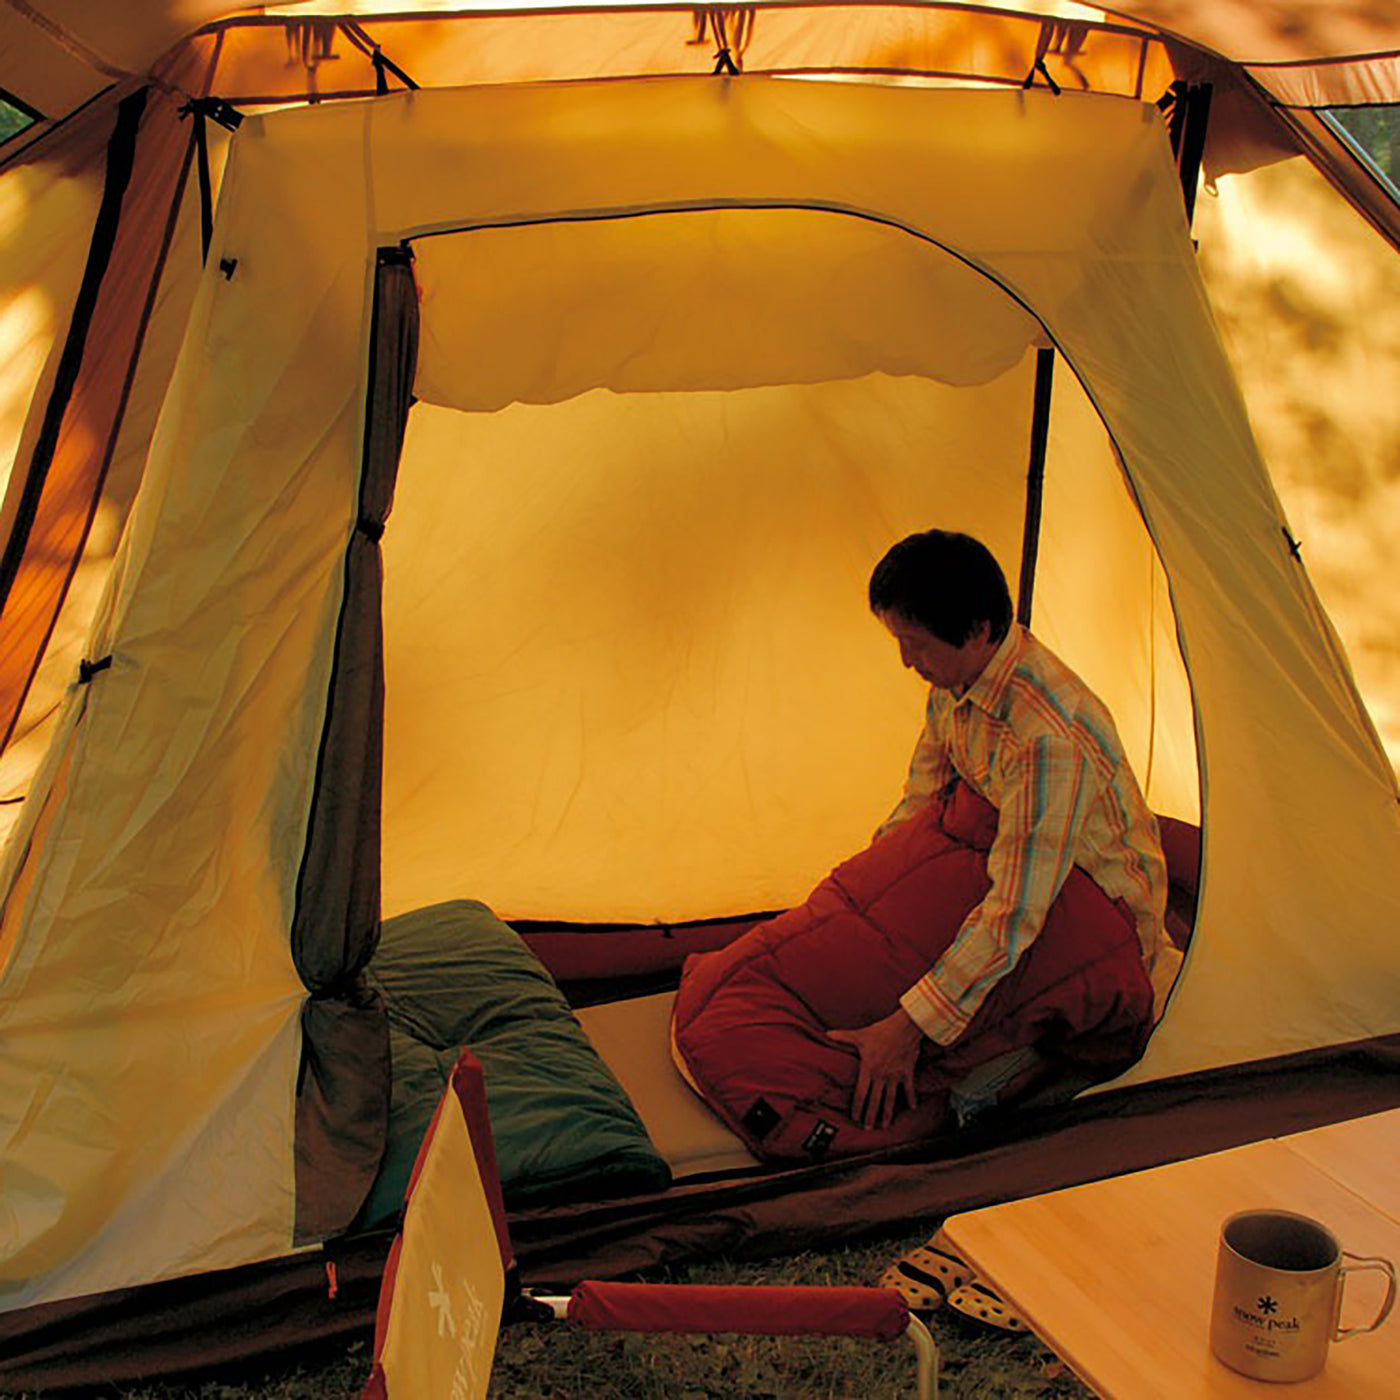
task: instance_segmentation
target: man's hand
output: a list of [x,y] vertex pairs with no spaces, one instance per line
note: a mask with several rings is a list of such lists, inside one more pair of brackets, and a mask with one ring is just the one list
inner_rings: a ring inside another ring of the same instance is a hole
[[916,1107],[915,1071],[921,1045],[926,1037],[901,1005],[888,1017],[857,1029],[828,1031],[829,1039],[855,1047],[859,1056],[859,1069],[852,1105],[852,1117],[864,1128],[885,1128],[893,1121],[901,1091],[908,1109]]

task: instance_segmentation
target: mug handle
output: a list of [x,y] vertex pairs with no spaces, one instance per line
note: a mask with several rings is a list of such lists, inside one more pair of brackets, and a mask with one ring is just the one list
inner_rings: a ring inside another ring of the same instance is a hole
[[1372,1270],[1384,1273],[1388,1279],[1388,1286],[1385,1298],[1374,1320],[1369,1325],[1335,1330],[1333,1341],[1342,1341],[1360,1334],[1376,1330],[1388,1317],[1395,1303],[1397,1291],[1397,1279],[1394,1265],[1384,1258],[1357,1256],[1343,1251],[1343,1259],[1355,1262],[1341,1264],[1338,1279],[1338,1318],[1340,1318],[1342,1293],[1346,1273]]

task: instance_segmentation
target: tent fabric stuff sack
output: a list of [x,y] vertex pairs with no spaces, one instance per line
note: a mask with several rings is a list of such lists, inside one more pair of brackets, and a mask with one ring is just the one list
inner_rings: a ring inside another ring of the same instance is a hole
[[829,1030],[859,1028],[891,1014],[901,994],[938,960],[989,888],[986,854],[996,833],[997,811],[960,782],[827,876],[803,906],[751,931],[724,950],[688,959],[675,1003],[671,1043],[682,1073],[712,1108],[761,1157],[797,1161],[860,1153],[916,1142],[957,1125],[950,1094],[969,1073],[1020,1050],[1038,1051],[997,1086],[993,1101],[1005,1106],[1059,1073],[1103,1080],[1126,1068],[1140,1054],[1151,1028],[1153,999],[1132,917],[1079,870],[1072,870],[1033,945],[984,1001],[967,1029],[946,1049],[925,1048],[915,1076],[916,1106],[904,1105],[887,1126],[862,1125],[850,1116],[858,1062],[854,1050],[828,1039]]

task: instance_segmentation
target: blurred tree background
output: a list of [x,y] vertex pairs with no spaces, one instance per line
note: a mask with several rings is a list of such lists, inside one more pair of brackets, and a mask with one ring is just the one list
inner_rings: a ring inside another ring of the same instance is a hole
[[1333,118],[1365,153],[1393,187],[1400,188],[1400,107],[1395,106],[1336,107],[1329,110]]
[[0,142],[4,142],[33,123],[35,116],[0,93]]

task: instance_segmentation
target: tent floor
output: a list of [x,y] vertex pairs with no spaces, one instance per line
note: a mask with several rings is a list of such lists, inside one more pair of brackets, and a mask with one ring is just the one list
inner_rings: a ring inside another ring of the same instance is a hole
[[[961,1211],[1400,1106],[1400,1035],[1319,1052],[1097,1095],[1053,1108],[1024,1110],[940,1143],[886,1157],[775,1171],[756,1168],[696,1174],[658,1195],[518,1212],[509,1223],[526,1284],[564,1284],[722,1253],[753,1258],[850,1241]],[[318,1343],[368,1338],[391,1234],[385,1230],[255,1265],[0,1314],[0,1388],[60,1391],[188,1376],[295,1355]]]

